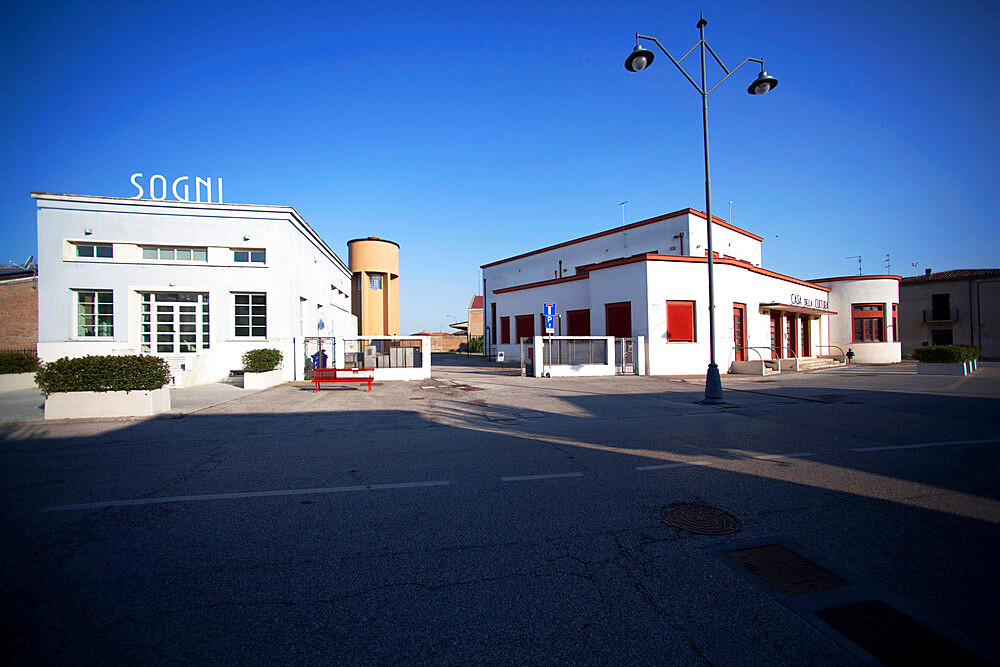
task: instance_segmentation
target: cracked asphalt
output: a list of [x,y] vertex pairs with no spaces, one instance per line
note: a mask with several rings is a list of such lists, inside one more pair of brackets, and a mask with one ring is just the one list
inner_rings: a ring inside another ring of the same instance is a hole
[[[916,375],[912,364],[848,368],[763,378],[725,377],[726,407],[701,406],[701,378],[534,378],[436,354],[433,380],[376,384],[371,393],[345,386],[314,393],[311,384],[287,384],[169,419],[10,424],[0,427],[0,596],[0,649],[12,664],[98,663],[345,664],[863,664],[874,659],[817,619],[814,610],[844,600],[882,599],[991,662],[1000,662],[1000,366],[986,363],[968,379]],[[847,588],[787,598],[733,564],[726,550],[774,542],[800,551],[850,582]],[[658,511],[676,502],[702,503],[739,517],[743,532],[721,536],[696,535],[661,523]]]

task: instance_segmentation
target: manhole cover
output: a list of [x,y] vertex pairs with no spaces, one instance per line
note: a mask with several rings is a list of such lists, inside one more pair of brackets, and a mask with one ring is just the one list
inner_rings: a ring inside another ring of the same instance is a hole
[[668,506],[661,511],[661,519],[665,524],[697,534],[710,535],[724,535],[738,532],[742,530],[742,525],[738,519],[725,511],[707,506],[689,503],[679,503]]

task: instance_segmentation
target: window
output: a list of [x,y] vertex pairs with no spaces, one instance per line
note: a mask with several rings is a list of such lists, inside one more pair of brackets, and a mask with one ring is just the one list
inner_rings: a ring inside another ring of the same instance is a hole
[[260,250],[234,250],[234,262],[241,263],[251,262],[252,263],[260,263],[262,264],[266,262],[266,251],[262,249]]
[[113,258],[113,246],[110,244],[76,244],[76,257]]
[[892,305],[892,338],[893,342],[899,342],[899,338],[897,325],[898,313],[898,304],[894,303]]
[[631,302],[605,303],[606,327],[606,331],[605,335],[620,338],[629,338],[632,336],[631,317]]
[[500,318],[501,344],[510,344],[510,319],[507,315]]
[[382,275],[370,275],[369,278],[369,290],[381,290],[382,286]]
[[515,343],[520,343],[522,338],[532,338],[533,334],[534,316],[529,314],[527,315],[520,315],[515,317]]
[[77,337],[113,337],[113,292],[109,290],[96,290],[94,291],[77,291]]
[[666,301],[666,337],[669,342],[695,342],[694,301]]
[[209,309],[208,294],[180,293],[141,293],[141,351],[145,353],[195,353],[200,349],[209,349]]
[[931,341],[933,345],[950,345],[954,343],[953,331],[949,329],[947,330],[931,330]]
[[589,309],[581,309],[579,310],[571,310],[566,313],[567,319],[567,335],[572,336],[590,336],[590,313]]
[[158,247],[142,247],[142,258],[148,260],[186,261],[207,262],[207,248],[198,248]]
[[235,303],[235,336],[240,337],[266,337],[266,294],[260,293],[234,293]]
[[853,336],[853,342],[885,342],[885,309],[883,304],[852,304]]

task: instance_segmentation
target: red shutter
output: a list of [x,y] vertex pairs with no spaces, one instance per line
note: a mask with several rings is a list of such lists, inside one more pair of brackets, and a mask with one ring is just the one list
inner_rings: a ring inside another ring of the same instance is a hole
[[671,342],[694,342],[695,338],[694,311],[694,301],[666,301],[667,330],[667,340]]

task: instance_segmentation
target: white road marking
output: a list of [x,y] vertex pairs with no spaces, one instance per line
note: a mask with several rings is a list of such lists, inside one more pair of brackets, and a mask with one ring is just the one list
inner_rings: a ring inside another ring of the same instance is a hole
[[585,474],[581,472],[575,472],[571,473],[560,473],[550,474],[532,475],[520,476],[502,477],[501,480],[507,482],[537,480],[562,478],[577,477],[581,477]]
[[682,462],[658,465],[640,466],[636,467],[636,470],[643,471],[677,468],[691,466],[698,466],[711,465],[711,461],[694,461],[690,462]]
[[859,448],[853,448],[853,451],[862,452],[886,451],[936,447],[986,444],[991,444],[1000,443],[1000,439],[987,439],[985,440],[977,440],[955,441],[924,443],[919,443],[907,445],[886,446]]
[[769,460],[789,458],[795,458],[816,456],[816,453],[801,452],[803,453],[777,454],[772,454],[753,456],[752,458],[760,460]]
[[324,487],[318,488],[229,493],[146,498],[65,505],[48,507],[42,512],[67,511],[168,503],[268,497],[323,494],[356,491],[398,489],[428,487],[450,485],[450,481],[428,481],[421,482],[377,484],[337,487]]

